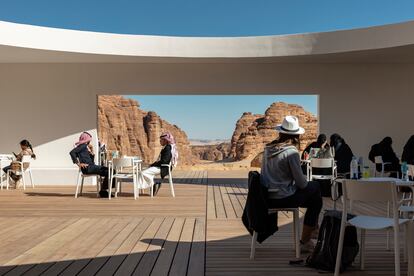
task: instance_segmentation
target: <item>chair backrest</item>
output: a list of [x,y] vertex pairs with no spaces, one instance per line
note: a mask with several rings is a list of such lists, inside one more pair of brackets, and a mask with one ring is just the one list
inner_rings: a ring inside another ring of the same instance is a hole
[[391,181],[374,181],[352,180],[348,180],[348,179],[343,182],[343,194],[345,199],[354,201],[373,202],[377,201],[384,202],[397,202],[397,195],[396,184]]
[[116,158],[112,160],[114,169],[128,167],[133,167],[134,165],[134,158],[132,157],[124,157],[122,158]]
[[334,167],[334,159],[332,158],[314,158],[310,160],[310,167],[313,168],[330,168]]
[[32,157],[29,155],[23,155],[22,158],[22,163],[28,163],[30,164],[32,160]]
[[382,156],[375,156],[374,159],[374,163],[377,164],[382,164],[383,162]]
[[13,155],[9,154],[0,154],[0,160],[11,160],[13,159]]

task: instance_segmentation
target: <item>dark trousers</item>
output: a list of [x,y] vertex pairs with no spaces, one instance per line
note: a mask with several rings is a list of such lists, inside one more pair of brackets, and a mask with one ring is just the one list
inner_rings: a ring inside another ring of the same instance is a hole
[[308,226],[315,227],[318,223],[319,215],[321,211],[323,203],[320,191],[319,183],[315,181],[310,181],[305,189],[299,189],[292,195],[288,197],[280,199],[269,199],[269,208],[296,208],[298,207],[307,208],[304,219],[304,224]]
[[108,167],[98,165],[94,165],[92,164],[87,166],[89,167],[82,169],[82,173],[86,175],[91,174],[97,174],[104,178],[103,179],[101,186],[101,190],[107,190],[108,188],[108,171],[109,173]]

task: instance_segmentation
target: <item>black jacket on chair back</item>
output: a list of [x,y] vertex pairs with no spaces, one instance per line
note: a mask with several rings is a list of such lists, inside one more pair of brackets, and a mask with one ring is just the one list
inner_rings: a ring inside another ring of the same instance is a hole
[[261,243],[270,236],[274,234],[278,230],[277,221],[277,213],[268,214],[268,206],[267,202],[268,194],[267,188],[260,184],[260,173],[256,171],[250,171],[248,177],[248,194],[245,207],[244,208],[242,219],[243,223],[251,235],[254,231],[258,233],[257,238],[257,242]]

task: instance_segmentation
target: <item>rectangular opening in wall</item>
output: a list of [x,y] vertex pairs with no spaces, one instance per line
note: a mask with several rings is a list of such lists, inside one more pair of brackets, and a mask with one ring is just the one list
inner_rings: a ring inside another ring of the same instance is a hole
[[98,100],[98,135],[101,142],[105,144],[109,152],[117,151],[120,155],[139,156],[145,163],[150,164],[157,159],[162,148],[159,141],[160,135],[165,132],[169,132],[174,136],[179,154],[178,167],[205,170],[226,170],[247,169],[260,166],[261,154],[265,145],[277,138],[278,134],[275,128],[287,114],[299,117],[300,126],[304,128],[306,132],[301,137],[301,149],[305,148],[310,142],[315,141],[318,131],[318,95],[158,95],[99,95]]

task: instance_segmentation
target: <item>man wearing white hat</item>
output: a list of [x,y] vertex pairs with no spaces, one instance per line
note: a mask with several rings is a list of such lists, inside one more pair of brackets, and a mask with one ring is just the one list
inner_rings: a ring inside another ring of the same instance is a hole
[[264,151],[261,172],[261,184],[270,189],[278,190],[269,194],[269,208],[291,208],[300,207],[307,208],[305,215],[301,241],[301,248],[303,252],[309,252],[313,250],[314,246],[311,240],[312,234],[317,231],[319,215],[322,208],[322,200],[320,192],[319,183],[314,181],[308,182],[303,174],[300,163],[299,149],[300,145],[300,135],[306,132],[301,126],[300,128],[298,118],[294,116],[286,116],[281,124],[275,128],[279,133],[279,137],[267,145]]

